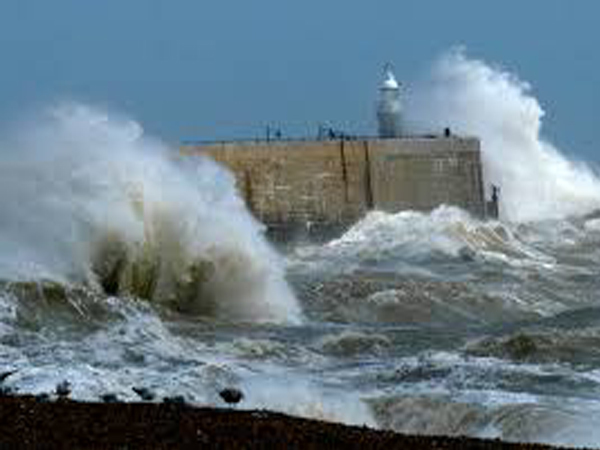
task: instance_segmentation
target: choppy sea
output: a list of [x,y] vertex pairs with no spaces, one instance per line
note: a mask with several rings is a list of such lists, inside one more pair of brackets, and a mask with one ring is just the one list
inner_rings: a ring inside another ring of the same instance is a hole
[[431,212],[372,212],[332,241],[314,243],[303,241],[277,248],[267,242],[263,226],[248,213],[227,170],[208,160],[185,158],[161,142],[146,136],[138,123],[79,104],[60,105],[3,132],[0,142],[0,369],[17,371],[4,381],[4,387],[23,393],[51,393],[62,380],[71,382],[73,398],[92,401],[109,392],[126,401],[139,400],[132,387],[145,387],[161,398],[180,394],[191,404],[224,406],[218,392],[225,387],[240,388],[246,397],[236,408],[266,408],[302,416],[415,433],[474,436],[575,445],[600,445],[600,183],[586,164],[571,161],[540,137],[542,109],[519,80],[459,53],[449,54],[435,66],[426,98],[415,100],[414,124],[436,124],[435,110],[453,118],[453,130],[483,136],[485,176],[502,187],[501,220],[485,222],[446,204]]

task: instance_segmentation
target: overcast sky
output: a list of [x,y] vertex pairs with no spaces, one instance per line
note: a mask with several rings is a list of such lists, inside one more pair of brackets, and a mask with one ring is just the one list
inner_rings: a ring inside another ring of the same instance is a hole
[[596,0],[506,0],[502,1],[462,0],[449,1],[437,0],[301,0],[0,0],[0,120],[12,119],[27,110],[67,98],[110,107],[139,120],[148,131],[168,141],[220,138],[258,132],[268,122],[296,134],[325,121],[350,130],[365,131],[372,125],[375,92],[383,63],[392,62],[399,78],[409,83],[422,77],[439,54],[456,45],[464,45],[468,55],[503,66],[528,81],[546,112],[543,132],[564,151],[596,162],[600,139],[598,131],[600,65],[599,38],[600,2]]

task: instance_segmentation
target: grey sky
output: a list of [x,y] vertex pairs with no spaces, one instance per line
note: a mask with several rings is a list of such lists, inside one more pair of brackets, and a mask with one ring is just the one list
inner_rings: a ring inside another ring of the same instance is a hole
[[600,54],[597,49],[600,2],[593,0],[507,0],[500,2],[476,0],[439,1],[429,0],[383,1],[181,0],[0,0],[0,120],[14,118],[25,110],[66,98],[110,106],[139,120],[147,130],[167,140],[220,138],[259,132],[261,126],[271,122],[297,134],[323,120],[351,130],[364,131],[372,124],[375,91],[383,62],[392,61],[399,78],[408,82],[422,78],[435,58],[453,45],[466,45],[467,54],[506,67],[528,82],[547,113],[543,131],[565,151],[597,161],[599,108]]

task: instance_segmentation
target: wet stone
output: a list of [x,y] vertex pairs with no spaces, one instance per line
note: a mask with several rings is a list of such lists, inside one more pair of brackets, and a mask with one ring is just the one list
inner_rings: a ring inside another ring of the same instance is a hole
[[392,432],[292,417],[288,415],[266,411],[241,411],[232,409],[188,408],[171,408],[164,404],[136,403],[116,403],[62,402],[40,403],[32,396],[0,398],[0,448],[194,448],[267,448],[271,449],[304,448],[383,449],[402,448],[415,450],[426,449],[515,449],[548,450],[554,448],[546,445],[507,443],[501,441],[456,437],[403,435]]

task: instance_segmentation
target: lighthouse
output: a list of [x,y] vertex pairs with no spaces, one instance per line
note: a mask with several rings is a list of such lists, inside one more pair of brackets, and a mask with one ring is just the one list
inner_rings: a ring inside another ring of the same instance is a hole
[[400,90],[400,86],[395,77],[389,64],[385,68],[385,74],[384,79],[379,88],[379,97],[377,107],[378,130],[380,138],[397,138],[401,136],[401,113]]

